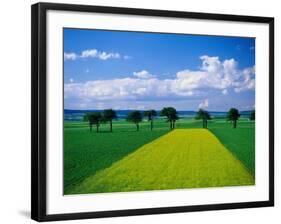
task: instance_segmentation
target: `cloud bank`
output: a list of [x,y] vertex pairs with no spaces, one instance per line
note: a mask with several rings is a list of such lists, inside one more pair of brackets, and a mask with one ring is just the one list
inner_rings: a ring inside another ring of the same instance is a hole
[[[238,70],[238,63],[233,58],[222,61],[217,57],[212,57],[204,54],[200,59],[202,63],[198,70],[184,70],[177,72],[174,79],[160,79],[145,70],[134,72],[132,76],[107,80],[92,80],[82,83],[66,83],[64,91],[65,99],[73,99],[80,102],[98,102],[96,101],[111,102],[126,101],[130,100],[135,101],[152,101],[172,99],[179,100],[184,100],[202,96],[202,94],[211,91],[218,91],[221,96],[229,94],[230,91],[237,94],[244,91],[253,91],[255,88],[255,66]],[[96,55],[99,53],[86,51],[83,57],[93,57],[91,55]],[[209,104],[209,100],[204,100],[198,107],[206,108]]]
[[72,52],[64,52],[64,59],[65,61],[70,60],[74,61],[74,60],[86,58],[94,58],[102,60],[115,59],[119,59],[121,58],[126,59],[130,59],[131,57],[127,55],[122,56],[120,53],[114,52],[110,52],[100,51],[96,49],[86,49],[79,54]]

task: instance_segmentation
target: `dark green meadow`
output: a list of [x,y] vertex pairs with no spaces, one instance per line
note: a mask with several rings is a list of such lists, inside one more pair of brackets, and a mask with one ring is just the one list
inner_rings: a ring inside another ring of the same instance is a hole
[[[88,122],[72,122],[66,121],[64,124],[64,194],[70,193],[73,188],[81,183],[86,178],[95,174],[99,171],[109,167],[113,164],[145,144],[149,143],[170,131],[168,123],[161,119],[154,120],[154,129],[150,132],[150,123],[146,121],[140,122],[140,131],[137,133],[135,125],[122,120],[113,121],[113,132],[109,133],[109,124],[102,124],[100,128],[100,132],[96,133],[93,127],[93,132],[89,132]],[[241,118],[238,123],[237,129],[232,129],[232,124],[224,119],[214,119],[208,122],[208,128],[219,139],[221,143],[235,155],[247,168],[254,177],[255,170],[255,127],[254,122]],[[176,128],[202,128],[202,121],[187,118],[176,121]]]
[[112,164],[145,144],[150,142],[168,132],[169,130],[163,124],[163,128],[156,128],[152,131],[149,130],[148,124],[142,124],[139,132],[137,132],[134,125],[125,122],[115,121],[113,127],[113,133],[109,132],[108,124],[101,125],[100,131],[98,134],[94,131],[90,133],[88,125],[86,122],[65,122],[64,135],[64,185],[65,193],[75,185],[87,177],[94,174],[100,170],[108,167]]
[[214,125],[210,125],[210,129],[227,149],[228,149],[243,163],[253,176],[255,176],[255,122],[248,122],[246,121],[238,123],[238,128],[234,129],[229,127],[223,123],[218,123]]

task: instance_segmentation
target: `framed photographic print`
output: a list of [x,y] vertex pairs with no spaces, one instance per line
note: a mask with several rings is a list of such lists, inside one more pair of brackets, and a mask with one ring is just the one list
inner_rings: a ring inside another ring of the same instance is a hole
[[32,218],[38,221],[46,221],[136,215],[274,206],[274,18],[143,9],[44,3],[32,5]]

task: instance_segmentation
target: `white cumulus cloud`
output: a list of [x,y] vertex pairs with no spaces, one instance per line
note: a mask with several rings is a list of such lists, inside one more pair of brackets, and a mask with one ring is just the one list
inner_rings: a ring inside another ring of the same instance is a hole
[[98,55],[98,51],[95,49],[88,49],[83,51],[82,50],[80,57],[82,58],[93,57],[97,57]]
[[247,68],[242,71],[242,73],[240,81],[236,82],[234,82],[235,89],[233,90],[238,93],[247,90],[254,90],[255,88],[255,79],[253,78],[255,74],[255,67],[251,67],[253,68]]
[[139,72],[134,72],[133,75],[138,78],[145,79],[153,78],[154,76],[147,71],[145,70],[143,70]]
[[203,109],[207,109],[209,105],[209,100],[208,99],[204,99],[198,106],[198,108]]
[[[116,52],[110,52],[100,51],[96,49],[88,49],[84,50],[79,54],[73,52],[67,53],[65,51],[64,56],[64,60],[76,60],[80,58],[96,58],[102,60],[114,59],[118,59],[121,58],[121,54]],[[126,58],[124,56],[124,59],[127,59],[128,56],[126,54]]]
[[[254,67],[238,69],[238,63],[233,59],[229,59],[221,61],[218,57],[212,57],[205,55],[200,57],[202,64],[200,68],[194,71],[186,69],[181,71],[178,71],[175,78],[161,79],[145,70],[134,72],[132,76],[121,78],[98,80],[91,80],[81,83],[66,83],[64,89],[66,98],[80,100],[84,102],[103,101],[113,101],[117,102],[121,100],[155,100],[167,99],[171,100],[176,99],[187,99],[200,96],[205,98],[208,91],[216,91],[225,95],[228,94],[231,88],[237,94],[243,91],[251,91],[255,89],[255,69]],[[209,106],[209,100],[205,99],[199,106],[205,108]],[[87,51],[84,55],[84,57],[98,54],[94,51]]]
[[[253,90],[255,87],[255,71],[254,67],[248,68],[241,70],[237,69],[237,63],[234,59],[230,59],[222,61],[219,60],[219,57],[212,57],[206,55],[199,57],[202,61],[202,65],[200,70],[196,71],[184,70],[177,73],[177,79],[181,84],[181,88],[187,88],[191,89],[202,88],[210,88],[219,89],[223,90],[229,88],[235,88],[237,92],[248,90]],[[226,93],[227,90],[223,91]]]
[[76,60],[77,59],[77,55],[75,53],[71,52],[72,53],[64,53],[64,60]]

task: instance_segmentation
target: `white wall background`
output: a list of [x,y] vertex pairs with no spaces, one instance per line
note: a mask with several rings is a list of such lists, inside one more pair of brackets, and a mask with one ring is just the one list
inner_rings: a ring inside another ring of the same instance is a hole
[[[0,13],[0,119],[0,223],[26,224],[35,222],[30,219],[30,113],[30,5],[36,1],[15,0],[11,1],[5,0],[1,2]],[[275,176],[276,182],[276,206],[272,208],[262,208],[204,212],[142,216],[71,221],[59,223],[79,223],[83,224],[90,223],[111,224],[120,223],[124,224],[139,223],[230,223],[280,223],[281,215],[281,203],[280,190],[281,184],[280,173],[280,150],[281,146],[280,135],[280,121],[281,107],[279,98],[281,94],[280,81],[280,64],[276,63],[280,61],[281,19],[279,1],[269,0],[258,1],[242,0],[229,1],[223,0],[169,0],[117,0],[59,0],[63,3],[69,3],[131,7],[178,10],[201,12],[267,16],[275,17],[275,77],[275,90],[276,108],[275,126],[276,134],[275,150],[276,172]]]

